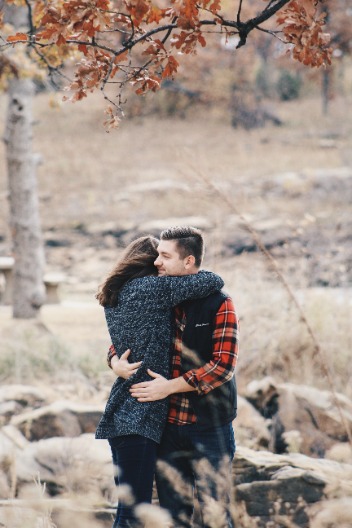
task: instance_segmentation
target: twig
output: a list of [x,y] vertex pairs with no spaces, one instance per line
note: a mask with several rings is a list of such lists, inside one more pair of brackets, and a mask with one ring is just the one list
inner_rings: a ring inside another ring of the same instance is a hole
[[275,272],[279,280],[286,290],[289,296],[296,308],[300,316],[301,321],[305,326],[313,344],[313,357],[319,357],[322,369],[328,381],[343,427],[344,427],[349,441],[352,447],[352,434],[348,423],[345,417],[335,389],[333,378],[327,363],[325,355],[313,330],[307,318],[296,297],[280,269],[276,260],[267,249],[261,239],[259,234],[239,211],[226,194],[216,187],[210,179],[195,166],[190,165],[199,178],[203,180],[210,189],[240,218],[248,232],[250,233],[257,246],[267,259]]

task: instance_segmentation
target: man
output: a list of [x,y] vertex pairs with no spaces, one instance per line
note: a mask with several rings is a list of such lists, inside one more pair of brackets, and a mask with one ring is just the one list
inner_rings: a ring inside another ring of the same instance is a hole
[[[175,309],[175,337],[170,380],[148,370],[153,380],[136,384],[131,387],[131,395],[141,402],[153,401],[169,397],[170,404],[167,424],[161,441],[156,481],[160,505],[170,511],[176,527],[190,527],[193,513],[193,494],[195,489],[201,508],[202,526],[207,527],[215,500],[223,518],[222,527],[232,527],[229,511],[231,496],[231,464],[235,449],[232,422],[236,415],[236,387],[234,373],[238,351],[238,324],[232,300],[225,293],[219,292],[205,298],[184,302]],[[182,275],[198,272],[202,261],[204,244],[201,232],[193,227],[176,227],[162,231],[158,248],[159,255],[155,262],[159,275]],[[123,376],[138,368],[139,364],[127,364],[127,353],[119,361],[118,374]]]

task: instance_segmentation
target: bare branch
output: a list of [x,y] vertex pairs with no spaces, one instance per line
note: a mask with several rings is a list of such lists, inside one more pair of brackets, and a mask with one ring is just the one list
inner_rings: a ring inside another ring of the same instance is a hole
[[27,7],[28,13],[28,17],[29,33],[32,37],[35,33],[35,27],[33,21],[32,12],[32,8],[31,3],[27,0],[25,0],[25,3]]
[[289,0],[279,0],[270,7],[268,7],[261,13],[257,16],[240,25],[239,30],[240,41],[237,46],[237,49],[245,45],[249,34],[253,29],[257,29],[259,25],[266,21],[272,17],[285,5],[291,1]]
[[[255,18],[249,20],[249,21],[245,23],[253,29],[255,28],[272,17],[283,7],[291,1],[292,0],[278,0],[275,4],[270,7],[267,6],[265,10]],[[272,3],[271,1],[269,5]]]
[[282,31],[277,31],[264,29],[259,26],[256,29],[259,31],[266,33],[281,41],[282,43],[287,44],[287,43],[284,39],[279,36],[279,34],[282,34]]
[[237,22],[240,26],[241,22],[241,13],[243,0],[240,0],[239,6],[237,14]]

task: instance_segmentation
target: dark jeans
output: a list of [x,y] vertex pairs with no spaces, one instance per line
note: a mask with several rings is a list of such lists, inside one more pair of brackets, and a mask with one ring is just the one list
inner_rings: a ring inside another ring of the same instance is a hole
[[[168,423],[164,431],[158,453],[158,461],[156,473],[156,481],[160,505],[169,511],[173,519],[175,527],[191,528],[194,509],[194,492],[196,492],[200,508],[199,514],[198,525],[205,527],[209,526],[211,516],[216,511],[218,520],[221,516],[224,521],[219,526],[233,527],[229,509],[232,498],[232,462],[235,451],[235,442],[232,423],[223,426],[203,429],[196,424],[179,426]],[[212,506],[216,500],[216,510]]]
[[132,505],[128,502],[124,503],[123,499],[118,501],[117,513],[113,528],[134,528],[140,526],[134,514],[134,507],[141,503],[151,503],[153,486],[153,480],[155,472],[157,449],[158,444],[150,439],[137,435],[127,435],[109,439],[115,471],[115,482],[117,486],[126,485],[130,487],[134,500]]

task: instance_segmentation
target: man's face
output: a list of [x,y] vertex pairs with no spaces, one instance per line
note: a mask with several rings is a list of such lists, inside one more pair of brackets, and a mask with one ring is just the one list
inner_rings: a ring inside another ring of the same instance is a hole
[[198,271],[194,267],[194,257],[190,256],[183,258],[181,257],[177,246],[177,242],[173,240],[160,240],[157,250],[159,255],[154,263],[158,270],[158,275],[176,276],[185,275]]

